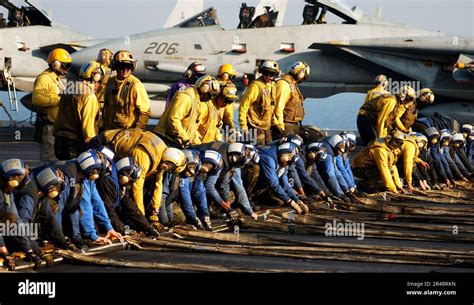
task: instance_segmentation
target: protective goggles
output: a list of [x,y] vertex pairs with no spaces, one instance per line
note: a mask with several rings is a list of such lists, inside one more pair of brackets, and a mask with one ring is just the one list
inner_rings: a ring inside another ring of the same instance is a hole
[[130,63],[117,63],[116,68],[118,70],[132,70],[134,69],[134,65]]
[[206,71],[206,69],[204,65],[200,64],[193,66],[193,69],[196,74],[200,74],[205,75]]
[[73,63],[61,63],[61,65],[62,69],[67,70],[69,70],[71,68],[72,64]]
[[197,173],[198,169],[198,165],[195,163],[188,163],[188,164],[184,172],[185,175],[189,177],[195,176]]
[[272,71],[266,70],[262,70],[262,75],[272,78],[276,78],[279,74],[280,73]]

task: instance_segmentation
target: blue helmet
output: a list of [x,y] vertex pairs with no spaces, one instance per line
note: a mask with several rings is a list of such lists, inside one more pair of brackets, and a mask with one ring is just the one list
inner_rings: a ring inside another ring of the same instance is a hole
[[306,148],[306,157],[311,160],[322,161],[326,159],[327,157],[327,153],[326,148],[322,142],[313,142],[315,143],[310,143]]
[[49,197],[54,198],[61,192],[64,190],[65,186],[64,180],[58,176],[54,167],[48,166],[43,169],[38,173],[36,174],[35,179],[40,189],[43,193],[48,194]]
[[27,173],[27,168],[28,168],[26,164],[23,160],[17,159],[9,159],[7,160],[6,160],[0,164],[0,173],[1,177],[5,179],[9,179],[12,176],[19,176],[17,175],[25,176]]
[[121,185],[124,185],[139,178],[139,175],[140,177],[142,171],[141,167],[137,164],[135,164],[134,160],[130,157],[126,157],[121,159],[116,163],[117,176],[119,177],[119,181]]
[[201,161],[200,154],[197,150],[193,149],[186,149],[182,150],[185,155],[187,163],[186,167],[184,171],[184,174],[189,177],[195,176],[196,174],[200,172],[201,166]]
[[76,161],[80,169],[89,179],[93,180],[98,178],[102,168],[102,162],[97,154],[96,150],[90,149],[80,154],[77,158]]
[[[0,176],[9,187],[12,188],[22,187],[28,181],[29,169],[28,165],[22,160],[18,159],[8,159],[0,164]],[[20,176],[22,178],[16,178]]]
[[345,151],[346,145],[346,141],[342,135],[336,134],[330,138],[328,142],[333,149],[334,151],[338,151],[342,153],[346,152]]
[[285,161],[289,163],[290,163],[294,162],[298,160],[298,149],[297,145],[291,142],[286,142],[284,143],[279,145],[277,149],[278,156],[281,161]]
[[232,143],[227,146],[227,154],[228,162],[229,162],[231,166],[235,166],[238,167],[243,166],[249,163],[252,159],[253,155],[251,155],[251,151],[250,150],[247,146],[246,144],[238,143]]
[[218,152],[214,150],[206,150],[202,152],[201,159],[202,164],[201,168],[201,172],[207,173],[221,168],[223,166],[222,155]]
[[292,134],[283,138],[283,142],[287,142],[292,143],[296,145],[298,149],[301,149],[303,142],[303,138],[297,134]]

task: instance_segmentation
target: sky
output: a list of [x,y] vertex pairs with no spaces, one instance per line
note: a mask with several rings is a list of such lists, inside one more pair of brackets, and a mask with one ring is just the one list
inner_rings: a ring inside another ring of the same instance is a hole
[[[98,38],[110,38],[144,32],[161,28],[175,4],[175,0],[38,0],[34,0],[41,8],[50,13],[55,21]],[[363,10],[366,15],[374,15],[378,6],[382,6],[382,17],[392,21],[421,27],[426,29],[445,32],[453,35],[474,37],[474,0],[344,0],[349,4],[356,5]],[[205,8],[212,6],[216,8],[223,28],[235,28],[238,23],[239,8],[242,2],[256,6],[259,0],[207,0],[203,2]],[[304,0],[289,0],[284,23],[289,25],[300,24],[302,20],[302,11],[305,4]],[[15,4],[19,0],[14,0]]]

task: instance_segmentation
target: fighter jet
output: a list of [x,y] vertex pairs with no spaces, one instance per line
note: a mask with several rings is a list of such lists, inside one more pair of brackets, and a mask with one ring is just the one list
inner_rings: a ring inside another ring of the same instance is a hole
[[[0,91],[8,91],[10,106],[12,111],[18,110],[17,91],[32,92],[34,80],[47,66],[46,60],[49,53],[53,48],[62,47],[72,53],[76,51],[101,42],[105,39],[95,39],[91,36],[74,30],[56,23],[42,10],[30,1],[26,0],[24,6],[19,7],[9,0],[0,0]],[[203,9],[204,0],[197,0],[193,1],[179,0],[165,22],[165,27],[171,27],[191,17],[195,12]],[[31,95],[27,95],[22,101],[27,108],[31,108]],[[96,59],[95,55],[88,60]],[[2,11],[6,12],[5,16]]]
[[[284,72],[295,61],[304,60],[313,68],[311,78],[301,86],[306,97],[321,98],[344,92],[366,92],[372,85],[372,81],[377,74],[386,74],[395,86],[407,81],[417,89],[424,87],[432,88],[436,95],[435,104],[426,110],[442,112],[464,122],[474,122],[473,108],[474,92],[474,40],[470,38],[449,36],[443,33],[388,21],[378,16],[367,16],[359,7],[348,5],[340,0],[306,0],[307,5],[303,13],[304,24],[295,26],[250,27],[224,30],[220,25],[216,10],[210,8],[172,27],[115,39],[106,40],[78,51],[72,55],[77,69],[85,62],[95,58],[98,51],[104,47],[114,50],[126,49],[135,54],[139,66],[134,73],[142,80],[153,101],[152,112],[153,117],[160,117],[163,107],[162,99],[171,84],[181,78],[189,63],[196,61],[204,63],[211,74],[215,74],[219,65],[223,63],[234,64],[240,76],[247,75],[251,78],[256,74],[259,63],[265,59],[276,59]],[[329,23],[326,15],[336,15],[342,23]]]
[[[306,97],[322,98],[343,92],[367,92],[376,74],[385,73],[395,84],[404,81],[415,85],[415,89],[426,87],[432,88],[436,95],[436,104],[430,107],[431,111],[441,111],[456,118],[462,122],[474,122],[473,108],[474,92],[474,73],[472,62],[474,58],[474,42],[472,38],[456,37],[407,25],[394,23],[376,16],[366,16],[360,8],[348,5],[339,0],[308,0],[303,25],[225,30],[220,26],[215,8],[210,8],[171,28],[133,35],[127,45],[122,38],[105,41],[72,54],[77,66],[93,57],[103,46],[114,50],[127,49],[137,55],[138,69],[134,72],[145,84],[150,94],[165,92],[170,84],[179,79],[189,63],[195,61],[203,62],[211,74],[215,74],[219,65],[223,63],[232,63],[241,75],[255,75],[256,68],[263,59],[276,59],[284,72],[295,61],[304,60],[313,68],[311,78],[301,86]],[[326,14],[333,14],[343,20],[340,24],[326,23]],[[163,107],[154,107],[153,116],[159,117]]]

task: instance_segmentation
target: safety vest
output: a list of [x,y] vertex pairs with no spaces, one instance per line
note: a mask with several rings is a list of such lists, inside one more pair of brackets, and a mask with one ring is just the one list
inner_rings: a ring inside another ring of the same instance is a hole
[[[220,124],[219,115],[219,111],[213,100],[200,104],[201,109],[208,108],[204,110],[206,111],[200,110],[200,124],[198,128],[201,139],[201,143],[213,142],[217,140],[217,136],[218,130]],[[207,114],[207,119],[205,122],[203,117],[206,112]]]
[[393,166],[397,162],[400,149],[396,149],[394,150],[388,147],[386,143],[383,139],[379,139],[381,140],[375,140],[372,145],[370,150],[373,157],[373,154],[376,148],[381,148],[389,152],[388,157],[388,164],[389,166]]
[[[199,120],[200,116],[200,101],[197,93],[195,88],[191,87],[183,91],[177,91],[174,99],[180,95],[184,94],[190,97],[192,102],[191,110],[189,114],[181,120],[181,124],[183,128],[188,136],[192,144],[198,144],[194,142],[196,137],[198,127],[200,122]],[[178,134],[170,129],[169,119],[174,108],[170,106],[171,107],[166,108],[159,121],[159,122],[154,131],[161,136],[174,143],[180,144],[184,143],[178,143],[177,138]]]
[[383,88],[381,88],[378,86],[368,91],[364,102],[365,103],[384,94],[388,94],[389,92]]
[[[51,95],[55,95],[57,98],[66,88],[65,79],[59,76],[52,70],[48,68],[41,73],[36,79],[35,84],[39,81],[44,84],[49,83],[52,85],[57,86],[53,91],[48,93]],[[34,110],[42,121],[50,124],[54,124],[58,114],[58,106],[44,106],[39,103],[34,99],[32,100]]]
[[21,197],[22,197],[26,195],[31,197],[32,198],[35,205],[34,210],[36,210],[36,204],[38,203],[39,199],[39,189],[34,177],[31,177],[25,185],[19,189],[15,190],[13,193],[15,202],[18,203]]
[[140,129],[123,129],[119,130],[113,130],[102,132],[102,137],[107,146],[111,147],[116,153],[118,158],[128,157],[132,155],[134,150],[139,147],[143,147],[149,155],[152,162],[150,169],[146,176],[152,176],[154,171],[157,169],[163,153],[167,147],[161,138],[152,132],[144,131]]
[[286,74],[280,80],[285,81],[289,84],[291,93],[289,99],[286,103],[284,110],[284,122],[294,123],[298,123],[302,121],[304,117],[304,97],[301,92],[295,80],[290,75]]
[[406,109],[404,113],[400,119],[402,123],[407,130],[411,128],[415,122],[417,118],[418,113],[418,109],[415,101],[414,103],[413,101],[412,105],[407,108]]
[[136,107],[136,102],[132,96],[132,89],[137,82],[141,82],[135,76],[131,75],[122,81],[118,89],[117,88],[118,83],[116,77],[111,77],[108,81],[105,93],[103,116],[103,126],[105,130],[121,128],[133,128],[138,120],[139,113]]
[[109,67],[102,65],[102,69],[104,72],[99,88],[96,93],[98,99],[101,106],[101,110],[102,110],[105,99],[105,94],[108,82],[111,76],[112,72],[112,71]]
[[[391,98],[395,99],[394,95],[388,94],[382,94],[363,104],[359,110],[359,114],[363,115],[368,117],[372,125],[376,127],[378,115],[380,111],[383,107],[389,100]],[[396,116],[396,107],[390,114],[387,118],[385,125],[386,125],[388,130],[391,130],[391,126],[392,126],[395,120]]]
[[252,116],[258,120],[249,120],[250,124],[257,128],[262,129],[266,129],[270,128],[274,112],[276,97],[276,90],[275,83],[272,83],[270,92],[265,84],[262,80],[258,79],[251,83],[258,87],[259,91],[259,96],[257,100],[251,105],[250,110]]
[[83,181],[79,177],[76,161],[69,161],[64,164],[59,165],[55,166],[65,174],[65,183],[70,187],[69,196],[66,203],[64,203],[63,213],[68,214],[72,213],[80,208],[80,202],[81,202],[84,189]]
[[[62,137],[70,139],[79,142],[81,146],[85,147],[85,140],[83,135],[83,131],[82,122],[78,112],[79,105],[84,106],[83,101],[88,95],[76,95],[68,94],[66,95],[62,95],[60,100],[59,107],[58,117],[55,123],[54,130],[54,135],[58,137]],[[95,127],[96,133],[98,129],[99,117],[99,112],[95,119]]]

